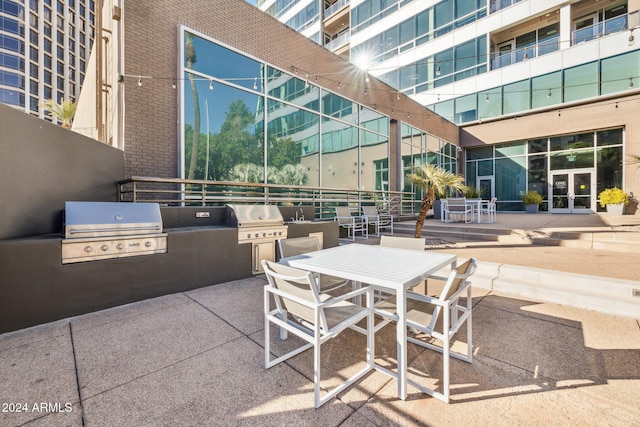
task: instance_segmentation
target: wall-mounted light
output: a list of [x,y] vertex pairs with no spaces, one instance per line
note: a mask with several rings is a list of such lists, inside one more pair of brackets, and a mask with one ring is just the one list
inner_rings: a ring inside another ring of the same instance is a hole
[[634,37],[633,33],[634,29],[635,28],[630,29],[630,35],[628,39],[628,45],[630,46],[634,45],[635,39],[634,41]]

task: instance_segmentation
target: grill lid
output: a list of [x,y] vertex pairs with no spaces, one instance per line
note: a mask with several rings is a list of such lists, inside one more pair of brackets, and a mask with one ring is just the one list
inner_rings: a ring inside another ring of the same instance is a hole
[[162,233],[162,219],[159,204],[155,203],[100,202],[69,202],[65,202],[65,238],[75,238],[121,236],[125,235],[129,236]]
[[276,205],[253,205],[231,204],[226,204],[225,225],[233,227],[256,227],[263,226],[284,225],[284,220]]

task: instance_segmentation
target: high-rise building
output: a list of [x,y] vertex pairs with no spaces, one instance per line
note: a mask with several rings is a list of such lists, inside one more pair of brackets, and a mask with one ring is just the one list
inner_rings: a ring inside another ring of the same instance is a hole
[[76,101],[80,94],[80,87],[83,83],[95,34],[95,0],[0,0],[0,101],[45,119],[51,119],[39,105],[50,98],[57,102],[68,99]]
[[465,150],[465,161],[459,164],[468,184],[483,188],[485,197],[498,196],[498,209],[519,209],[521,193],[537,189],[545,198],[544,209],[554,212],[595,212],[598,192],[611,187],[635,187],[640,179],[626,160],[629,154],[640,155],[640,140],[634,112],[640,85],[640,43],[635,40],[640,33],[640,0],[547,0],[430,0],[267,0],[257,2],[257,7],[341,56],[460,127],[460,144]]

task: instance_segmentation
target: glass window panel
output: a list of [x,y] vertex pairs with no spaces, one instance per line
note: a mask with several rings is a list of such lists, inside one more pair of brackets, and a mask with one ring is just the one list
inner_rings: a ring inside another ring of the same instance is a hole
[[357,188],[359,171],[358,162],[358,128],[336,120],[331,120],[322,122],[322,186],[338,188]]
[[404,66],[400,69],[400,90],[416,86],[418,78],[417,72],[417,68],[415,64]]
[[562,101],[562,71],[556,72],[537,77],[531,78],[532,92],[532,108],[538,108],[561,103]]
[[388,152],[389,148],[388,139],[378,134],[361,130],[361,154],[359,171],[360,177],[360,182],[359,187],[364,190],[373,190],[380,189],[384,186],[388,186],[388,179],[383,181],[383,177],[376,173],[376,164],[383,164],[388,158]]
[[400,24],[400,44],[404,44],[413,41],[415,38],[416,23],[414,18],[412,18],[407,20]]
[[548,151],[547,142],[548,142],[548,138],[542,138],[544,139],[540,139],[532,140],[528,141],[528,149],[529,153],[533,153],[546,152]]
[[453,100],[446,101],[435,104],[435,112],[447,120],[453,121],[454,117],[454,104]]
[[597,96],[598,94],[598,64],[596,61],[591,63],[582,65],[564,70],[564,102],[569,102],[581,99]]
[[[303,80],[282,72],[268,66],[267,90],[269,95],[281,100],[289,102],[299,106],[311,109],[315,111],[319,111],[319,97],[320,91],[318,87]],[[256,81],[260,83],[260,78]],[[258,88],[261,86],[258,84]]]
[[478,175],[482,176],[493,175],[494,171],[493,170],[493,160],[482,160],[477,162],[478,164]]
[[463,96],[455,99],[455,123],[458,124],[476,120],[477,118],[477,109],[476,100],[477,98],[475,94]]
[[427,10],[420,13],[416,16],[416,36],[420,36],[429,33],[433,19],[433,9],[431,8]]
[[526,144],[523,140],[522,142],[518,142],[503,144],[499,144],[495,146],[495,157],[507,157],[525,155]]
[[470,148],[466,149],[466,156],[467,160],[485,159],[489,159],[493,158],[493,146],[484,146],[486,147]]
[[462,44],[455,47],[455,71],[458,71],[473,67],[477,64],[476,49],[476,40],[474,39]]
[[583,151],[573,151],[558,153],[551,153],[550,158],[550,170],[559,170],[581,168],[590,168],[594,167],[594,154],[593,150]]
[[[209,82],[190,77],[190,73],[185,73],[184,86],[184,106],[185,126],[184,130],[185,152],[185,165],[184,176],[189,178],[240,181],[246,178],[263,183],[263,166],[264,152],[262,140],[263,129],[261,114],[256,117],[256,107],[261,103],[257,95],[220,83],[216,84],[214,90],[209,90]],[[196,166],[191,170],[193,147],[197,148],[193,157]]]
[[502,105],[501,88],[495,88],[480,92],[479,92],[477,97],[478,113],[478,119],[483,119],[500,116],[502,113]]
[[599,193],[605,189],[614,187],[623,188],[622,175],[623,177],[623,156],[622,147],[607,147],[609,148],[597,149],[597,192]]
[[536,191],[543,196],[547,195],[547,155],[537,155],[535,156],[529,156],[528,161],[528,189],[531,191]]
[[550,138],[550,147],[551,151],[555,151],[571,149],[576,149],[590,147],[594,146],[594,132],[588,132],[590,133],[577,134],[554,137]]
[[347,99],[332,93],[322,90],[322,113],[335,118],[339,118],[353,124],[358,124],[357,104]]
[[365,128],[369,130],[377,132],[383,135],[387,140],[389,133],[389,118],[386,116],[374,110],[361,106],[360,109],[360,125]]
[[503,113],[506,114],[523,111],[529,109],[529,101],[530,97],[529,84],[529,80],[524,80],[524,81],[513,83],[504,86],[503,97]]
[[452,74],[454,69],[453,53],[453,49],[448,49],[438,53],[434,57],[434,61],[433,65],[434,71],[433,75],[437,78],[440,76],[446,76]]
[[597,133],[597,145],[599,146],[618,145],[623,143],[623,128],[614,129],[599,131]]
[[640,86],[640,50],[601,60],[601,95],[628,90],[631,83],[636,87]]
[[253,89],[255,78],[260,79],[262,74],[262,67],[259,62],[221,46],[210,42],[200,37],[185,32],[185,52],[184,65],[187,69],[191,69],[227,81],[231,84],[239,85],[248,89]]
[[444,0],[435,5],[434,9],[435,23],[435,28],[439,28],[448,24],[452,22],[454,14],[453,0]]
[[[520,200],[520,196],[526,191],[526,178],[527,174],[526,167],[526,158],[524,157],[509,159],[496,159],[495,164],[496,169],[494,178],[495,192],[498,199],[503,201],[514,200]],[[479,175],[491,175],[483,173],[479,172]]]

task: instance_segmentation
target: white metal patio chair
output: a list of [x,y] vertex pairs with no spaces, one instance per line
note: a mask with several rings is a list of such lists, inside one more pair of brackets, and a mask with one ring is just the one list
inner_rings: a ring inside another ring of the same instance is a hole
[[[443,369],[442,392],[424,386],[408,378],[408,383],[425,393],[448,403],[450,395],[450,356],[471,363],[472,359],[472,310],[471,283],[468,279],[477,270],[477,263],[475,258],[471,258],[450,273],[440,295],[436,298],[411,292],[407,292],[406,315],[406,325],[409,329],[442,341],[441,347],[416,337],[408,336],[408,341],[443,354]],[[375,313],[385,318],[397,321],[398,317],[396,313],[396,299],[393,297],[376,304]],[[451,348],[451,340],[466,321],[467,342],[465,353],[454,352]],[[466,293],[466,304],[461,306],[459,299]]]
[[393,215],[385,213],[379,213],[377,206],[362,206],[362,217],[366,218],[366,223],[375,225],[376,236],[380,238],[380,229],[388,229],[391,235],[393,235]]
[[[306,237],[290,238],[278,240],[278,243],[281,257],[285,258],[305,254],[307,253],[321,250],[320,242],[317,236],[308,236]],[[351,282],[345,279],[329,275],[323,274],[319,276],[320,292],[328,292],[342,287]]]
[[[261,260],[268,283],[264,288],[265,338],[265,368],[269,368],[286,360],[312,347],[314,348],[314,407],[318,408],[359,379],[374,368],[373,311],[373,299],[370,287],[363,287],[338,297],[334,297],[320,293],[317,276],[313,273],[268,261]],[[365,334],[367,338],[366,360],[368,365],[321,397],[320,393],[321,353],[321,345],[328,340],[337,336],[348,327]],[[272,360],[271,356],[270,323],[280,326],[280,339],[286,339],[289,331],[307,343]],[[346,300],[366,294],[367,307],[356,305]],[[361,328],[355,325],[363,319],[367,319],[367,330]],[[275,308],[271,309],[271,297],[275,302]]]
[[449,222],[458,221],[464,219],[465,223],[471,222],[473,215],[473,209],[471,205],[466,203],[465,198],[448,198],[445,207],[444,216],[445,222]]
[[349,207],[347,206],[339,206],[334,208],[336,214],[334,220],[337,221],[340,227],[347,229],[347,237],[353,241],[355,240],[356,233],[360,233],[363,238],[368,239],[368,224],[366,219],[359,216],[353,216]]
[[497,198],[493,197],[488,201],[483,201],[481,205],[480,217],[481,219],[483,214],[487,216],[487,223],[496,223],[496,206]]

